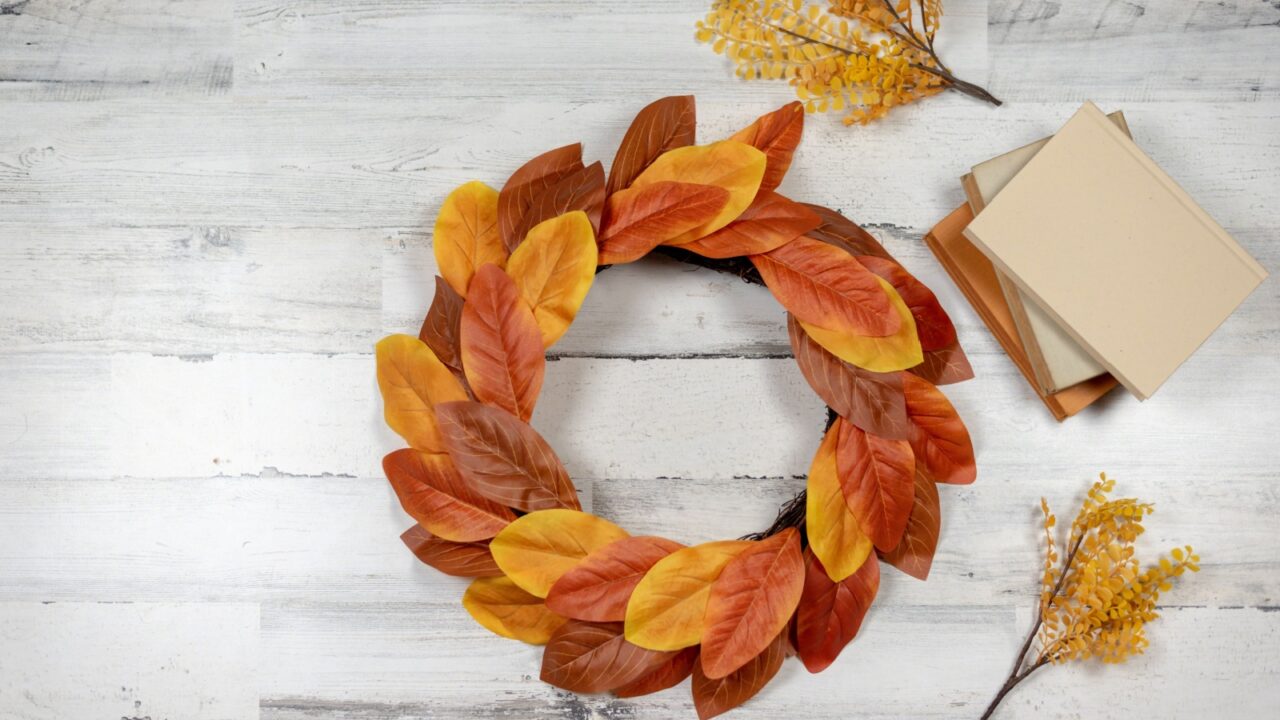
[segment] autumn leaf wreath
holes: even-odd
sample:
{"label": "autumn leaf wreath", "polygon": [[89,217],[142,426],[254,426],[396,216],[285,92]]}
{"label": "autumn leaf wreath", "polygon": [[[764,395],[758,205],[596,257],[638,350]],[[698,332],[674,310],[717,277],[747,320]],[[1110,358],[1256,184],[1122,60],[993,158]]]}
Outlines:
{"label": "autumn leaf wreath", "polygon": [[[541,679],[569,691],[633,697],[673,687],[689,675],[698,715],[710,718],[748,701],[774,676],[786,656],[797,654],[811,673],[826,669],[855,635],[880,586],[879,559],[921,580],[928,574],[941,526],[937,483],[967,484],[976,478],[972,447],[964,425],[937,386],[973,377],[950,320],[930,290],[907,272],[868,232],[830,209],[795,202],[776,192],[802,135],[804,112],[797,102],[765,115],[728,139],[696,146],[693,97],[668,97],[643,108],[626,133],[607,179],[599,161],[584,167],[578,143],[547,152],[517,169],[499,192],[472,181],[449,194],[435,223],[433,245],[441,277],[419,336],[391,335],[378,343],[375,357],[387,424],[410,445],[385,457],[384,470],[406,512],[418,522],[401,537],[420,560],[449,575],[474,578],[461,603],[482,626],[504,637],[545,645]],[[655,251],[765,285],[786,310],[793,353],[805,378],[829,408],[827,428],[810,467],[806,491],[781,509],[775,525],[752,536],[688,546],[657,536],[633,536],[604,518],[582,511],[570,476],[550,446],[528,423],[544,379],[545,351],[567,331],[599,270]]]}

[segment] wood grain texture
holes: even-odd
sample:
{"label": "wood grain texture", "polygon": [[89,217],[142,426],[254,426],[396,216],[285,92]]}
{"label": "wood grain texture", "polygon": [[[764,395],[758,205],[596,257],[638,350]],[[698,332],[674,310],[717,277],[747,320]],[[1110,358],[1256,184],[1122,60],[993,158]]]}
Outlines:
{"label": "wood grain texture", "polygon": [[[450,189],[475,178],[496,186],[533,154],[582,140],[585,160],[609,160],[636,111],[662,94],[697,94],[700,143],[727,136],[793,97],[784,85],[733,81],[728,63],[690,39],[705,2],[294,0],[0,0],[0,717],[28,720],[87,716],[387,720],[409,717],[691,718],[687,685],[636,701],[572,695],[536,681],[541,653],[480,629],[458,604],[467,583],[434,572],[407,553],[397,537],[409,525],[378,465],[401,442],[382,424],[371,347],[386,332],[416,332],[432,296],[432,221]],[[1280,574],[1275,435],[1280,426],[1280,284],[1266,282],[1148,403],[1116,393],[1062,425],[1055,424],[919,239],[964,198],[957,178],[974,163],[1052,133],[1086,97],[1126,113],[1137,141],[1268,269],[1280,268],[1280,49],[1275,2],[959,0],[947,3],[939,51],[959,76],[986,84],[1007,103],[998,110],[948,92],[861,129],[813,115],[780,193],[840,209],[865,226],[937,295],[954,320],[978,377],[945,389],[972,432],[980,475],[973,486],[941,488],[942,534],[927,584],[886,567],[877,602],[857,638],[828,671],[812,677],[795,661],[734,717],[973,718],[997,688],[1032,616],[1038,557],[1036,506],[1042,495],[1065,517],[1099,469],[1120,478],[1120,491],[1156,501],[1144,553],[1190,541],[1204,556],[1204,569],[1169,596],[1148,655],[1120,668],[1066,667],[1044,671],[1008,699],[1003,718],[1223,717],[1266,717],[1280,701]],[[601,273],[570,332],[555,346],[534,423],[564,461],[586,505],[629,530],[692,543],[739,536],[768,526],[779,504],[798,492],[823,425],[822,409],[791,359],[784,314],[764,289],[659,258]]]}

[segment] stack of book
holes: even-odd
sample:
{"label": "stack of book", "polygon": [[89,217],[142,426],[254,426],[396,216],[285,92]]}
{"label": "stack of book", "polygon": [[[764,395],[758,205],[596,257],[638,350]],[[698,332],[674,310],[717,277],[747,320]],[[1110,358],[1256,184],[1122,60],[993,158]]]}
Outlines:
{"label": "stack of book", "polygon": [[960,180],[969,201],[949,215],[926,236],[926,242],[1041,399],[1059,421],[1076,414],[1119,384],[1145,401],[1266,277],[1266,271],[1133,142],[1123,114],[1106,115],[1088,102],[1055,135],[978,164]]}

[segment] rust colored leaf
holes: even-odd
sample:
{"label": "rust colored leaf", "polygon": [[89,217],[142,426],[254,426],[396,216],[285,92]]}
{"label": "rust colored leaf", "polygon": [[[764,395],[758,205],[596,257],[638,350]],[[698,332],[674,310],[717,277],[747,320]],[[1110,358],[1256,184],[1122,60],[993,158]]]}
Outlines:
{"label": "rust colored leaf", "polygon": [[702,670],[701,657],[695,665],[692,675],[692,693],[696,710],[701,720],[707,720],[741,705],[757,694],[776,674],[785,658],[788,644],[786,631],[777,634],[764,651],[733,673],[718,679],[708,678]]}
{"label": "rust colored leaf", "polygon": [[842,423],[837,448],[837,470],[846,502],[858,521],[858,525],[878,549],[888,551],[896,547],[901,539],[911,511],[914,491],[915,460],[911,446],[906,440],[889,440],[866,432],[850,423]]}
{"label": "rust colored leaf", "polygon": [[608,217],[599,239],[600,251],[599,264],[615,264],[631,262],[640,258],[656,247],[710,221],[719,214],[729,200],[729,192],[719,186],[665,181],[643,187],[626,189],[610,196]]}
{"label": "rust colored leaf", "polygon": [[914,481],[913,505],[906,529],[901,541],[893,551],[880,555],[884,561],[913,577],[923,580],[927,579],[939,539],[941,518],[939,494],[935,483],[922,472],[916,471]]}
{"label": "rust colored leaf", "polygon": [[554,185],[538,195],[515,230],[517,237],[524,238],[530,229],[544,221],[574,211],[582,211],[587,215],[594,232],[598,234],[605,200],[604,182],[605,178],[602,164],[598,161],[566,175]]}
{"label": "rust colored leaf", "polygon": [[797,615],[796,634],[799,657],[810,673],[818,673],[830,666],[846,645],[856,636],[867,612],[874,601],[880,581],[879,563],[874,561],[865,562],[857,572],[840,582],[833,582],[817,556],[808,551],[806,558],[804,591]]}
{"label": "rust colored leaf", "polygon": [[767,253],[815,228],[819,223],[819,217],[806,207],[774,192],[762,189],[748,208],[736,219],[723,228],[697,240],[678,246],[683,249],[695,252],[706,257],[719,259]]}
{"label": "rust colored leaf", "polygon": [[706,613],[707,627],[702,640],[701,668],[708,678],[721,678],[740,668],[765,650],[775,637],[785,629],[800,599],[804,584],[804,566],[797,529],[789,528],[757,543],[734,558],[712,585]]}
{"label": "rust colored leaf", "polygon": [[808,208],[818,214],[821,220],[819,227],[807,233],[808,237],[827,243],[843,250],[852,256],[870,255],[892,260],[892,257],[876,238],[855,223],[835,211],[825,207],[806,203]]}
{"label": "rust colored leaf", "polygon": [[543,681],[560,688],[578,693],[597,693],[607,691],[641,679],[673,657],[674,653],[649,650],[637,646],[625,640],[622,623],[594,623],[575,620],[570,620],[554,632],[544,651],[540,677]]}
{"label": "rust colored leaf", "polygon": [[910,309],[916,323],[917,332],[922,350],[927,351],[944,348],[956,342],[957,337],[954,325],[932,291],[908,272],[897,262],[864,254],[857,258],[867,269],[886,280],[894,287]]}
{"label": "rust colored leaf", "polygon": [[442,277],[436,276],[435,295],[429,310],[420,329],[419,338],[435,353],[436,357],[457,375],[462,374],[462,362],[459,341],[460,334],[459,329],[464,299]]}
{"label": "rust colored leaf", "polygon": [[552,587],[547,597],[548,607],[560,615],[581,620],[600,622],[625,620],[627,604],[635,587],[654,564],[671,553],[682,548],[681,544],[657,536],[639,536],[621,539],[592,552],[576,566],[563,575]]}
{"label": "rust colored leaf", "polygon": [[566,470],[546,441],[530,426],[504,410],[476,402],[462,401],[436,405],[436,411],[444,444],[456,467],[476,492],[494,501],[526,512],[557,507],[580,509],[576,492]]}
{"label": "rust colored leaf", "polygon": [[681,682],[691,674],[699,654],[699,648],[695,646],[674,653],[670,658],[646,675],[630,683],[614,689],[613,694],[621,698],[631,698],[658,692],[673,687]]}
{"label": "rust colored leaf", "polygon": [[911,373],[935,385],[943,385],[961,382],[974,377],[974,372],[958,341],[944,348],[923,353],[923,361],[910,369]]}
{"label": "rust colored leaf", "polygon": [[516,233],[526,215],[541,194],[554,187],[567,176],[583,169],[581,158],[582,147],[580,142],[552,150],[535,157],[513,173],[499,193],[497,205],[497,221],[501,238],[508,252],[513,251],[526,236]]}
{"label": "rust colored leaf", "polygon": [[492,538],[516,518],[509,508],[492,502],[471,490],[453,466],[447,455],[422,453],[408,448],[389,453],[383,460],[384,471],[405,511],[435,536],[454,542],[471,542]]}
{"label": "rust colored leaf", "polygon": [[816,342],[808,335],[794,316],[788,313],[788,330],[794,355],[801,372],[817,395],[835,412],[864,430],[889,439],[907,439],[909,429],[900,372],[878,373],[863,369],[839,359]]}
{"label": "rust colored leaf", "polygon": [[872,275],[887,297],[901,324],[898,331],[891,335],[878,337],[852,334],[844,331],[835,331],[800,320],[801,326],[812,339],[838,358],[868,371],[883,373],[902,371],[920,364],[924,358],[915,327],[915,321],[909,309],[893,287],[886,280]]}
{"label": "rust colored leaf", "polygon": [[976,479],[976,465],[971,439],[963,422],[943,393],[927,381],[908,373],[903,376],[908,415],[912,423],[910,442],[915,454],[917,464],[933,481],[954,484],[970,484]]}
{"label": "rust colored leaf", "polygon": [[448,575],[460,577],[497,577],[503,574],[493,559],[486,542],[455,543],[432,536],[426,529],[416,524],[401,535],[401,540],[414,554],[422,562]]}
{"label": "rust colored leaf", "polygon": [[541,599],[526,592],[506,577],[477,578],[472,582],[464,594],[462,602],[465,609],[482,626],[498,635],[537,645],[546,644],[556,629],[565,623],[565,619],[550,612]]}
{"label": "rust colored leaf", "polygon": [[531,309],[522,299],[512,278],[495,265],[486,264],[478,270],[471,284],[461,317],[461,352],[467,380],[478,401],[499,407],[527,422],[532,414],[544,380],[545,362],[541,332]]}
{"label": "rust colored leaf", "polygon": [[766,154],[767,162],[765,174],[761,184],[761,193],[778,188],[790,166],[793,154],[801,138],[805,113],[801,102],[794,101],[776,110],[763,115],[750,125],[729,138],[752,145]]}
{"label": "rust colored leaf", "polygon": [[829,245],[801,236],[765,254],[749,256],[770,290],[783,306],[800,320],[832,331],[861,336],[888,336],[898,331],[902,323],[876,277],[851,256]]}
{"label": "rust colored leaf", "polygon": [[695,101],[692,95],[662,98],[648,105],[639,112],[624,136],[611,167],[606,191],[610,195],[628,187],[656,158],[668,150],[694,144],[696,125]]}

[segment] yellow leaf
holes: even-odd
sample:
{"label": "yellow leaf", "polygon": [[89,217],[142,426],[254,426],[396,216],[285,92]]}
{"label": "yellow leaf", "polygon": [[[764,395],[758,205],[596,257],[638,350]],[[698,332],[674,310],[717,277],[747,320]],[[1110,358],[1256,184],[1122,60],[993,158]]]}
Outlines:
{"label": "yellow leaf", "polygon": [[629,535],[620,527],[589,513],[568,509],[556,508],[532,512],[512,522],[494,537],[490,544],[490,550],[498,566],[519,587],[537,597],[546,597],[555,582],[591,552]]}
{"label": "yellow leaf", "polygon": [[636,587],[627,606],[625,622],[625,638],[632,643],[651,650],[669,651],[700,644],[705,627],[705,615],[712,585],[726,565],[739,553],[751,545],[750,541],[718,541],[678,550],[659,561],[652,567]]}
{"label": "yellow leaf", "polygon": [[727,140],[701,146],[688,146],[670,150],[658,157],[632,184],[633,189],[660,182],[669,181],[719,186],[730,192],[729,200],[719,213],[706,223],[670,240],[666,244],[677,245],[693,241],[723,227],[736,218],[750,205],[757,193],[765,172],[766,156],[761,150],[742,142]]}
{"label": "yellow leaf", "polygon": [[584,212],[575,211],[545,221],[532,228],[524,240],[511,255],[506,268],[524,299],[531,307],[542,335],[544,347],[549,347],[561,337],[572,322],[594,279],[597,263],[597,249],[592,225]]}
{"label": "yellow leaf", "polygon": [[546,644],[554,631],[567,621],[547,609],[543,600],[524,591],[506,577],[486,577],[474,580],[463,595],[463,606],[479,624],[498,635],[537,645]]}
{"label": "yellow leaf", "polygon": [[841,582],[858,570],[871,554],[872,542],[859,526],[858,521],[847,505],[838,475],[836,455],[837,439],[844,419],[837,419],[825,436],[816,453],[810,469],[807,486],[806,523],[810,545],[833,582]]}
{"label": "yellow leaf", "polygon": [[498,192],[478,181],[471,181],[455,189],[446,199],[436,219],[433,236],[434,253],[440,273],[457,293],[465,297],[471,279],[478,268],[488,262],[504,268],[507,261],[507,252],[498,229]]}
{"label": "yellow leaf", "polygon": [[839,358],[864,369],[876,372],[890,372],[908,369],[923,362],[923,355],[914,320],[909,308],[892,286],[882,278],[876,278],[889,297],[892,305],[902,321],[899,330],[892,335],[881,337],[857,336],[834,331],[804,322],[799,323],[812,339]]}
{"label": "yellow leaf", "polygon": [[434,408],[437,403],[467,400],[466,392],[453,374],[420,339],[397,333],[382,339],[376,346],[377,377],[384,404],[384,416],[386,423],[414,449],[431,453],[444,453],[445,449],[439,433]]}

